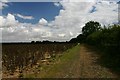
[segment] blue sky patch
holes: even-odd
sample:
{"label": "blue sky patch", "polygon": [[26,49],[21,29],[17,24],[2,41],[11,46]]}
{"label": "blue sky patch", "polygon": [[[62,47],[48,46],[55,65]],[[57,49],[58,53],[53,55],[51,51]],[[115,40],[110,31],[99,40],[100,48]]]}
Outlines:
{"label": "blue sky patch", "polygon": [[28,20],[29,19],[24,19],[17,16],[16,17],[17,20],[23,23],[23,22],[28,23],[34,23],[32,24],[38,23],[39,19],[44,18],[49,22],[50,21],[54,20],[55,16],[59,15],[59,12],[61,8],[62,10],[62,6],[55,6],[53,2],[10,2],[12,3],[7,3],[8,6],[10,6],[2,10],[2,14],[5,16],[9,13],[14,14],[12,15],[16,14],[20,14],[26,16],[30,16],[34,17],[34,19]]}

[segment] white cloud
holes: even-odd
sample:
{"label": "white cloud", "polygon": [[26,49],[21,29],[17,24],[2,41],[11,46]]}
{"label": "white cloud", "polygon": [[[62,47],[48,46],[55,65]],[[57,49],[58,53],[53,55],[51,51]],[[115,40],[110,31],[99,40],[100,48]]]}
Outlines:
{"label": "white cloud", "polygon": [[53,4],[58,7],[61,5],[60,3],[56,2]]}
{"label": "white cloud", "polygon": [[[54,21],[48,22],[46,19],[42,18],[41,18],[37,24],[23,23],[21,23],[16,20],[14,15],[10,14],[7,15],[7,17],[4,17],[0,16],[0,21],[0,26],[4,26],[4,27],[0,28],[1,31],[2,29],[3,36],[3,40],[6,41],[23,41],[40,40],[51,40],[64,41],[69,40],[74,37],[81,33],[81,30],[85,23],[91,20],[97,21],[104,25],[106,25],[118,22],[118,5],[114,2],[115,3],[105,2],[101,2],[97,3],[93,1],[94,2],[60,2],[64,9],[61,9],[58,16],[56,16]],[[9,23],[9,27],[6,27],[5,26],[5,25],[8,26]],[[95,7],[95,11],[93,10]]]}
{"label": "white cloud", "polygon": [[23,19],[30,19],[30,20],[35,18],[32,16],[27,16],[19,14],[15,14],[15,16],[17,16]]}
{"label": "white cloud", "polygon": [[0,10],[5,9],[3,8],[8,7],[8,5],[6,3],[0,2]]}
{"label": "white cloud", "polygon": [[[60,15],[56,17],[55,21],[54,22],[56,25],[69,27],[72,26],[70,27],[74,26],[74,27],[79,25],[79,26],[84,24],[88,21],[93,20],[98,21],[103,24],[110,24],[114,22],[117,22],[118,21],[117,16],[118,16],[117,12],[114,11],[112,10],[116,10],[117,11],[118,7],[118,5],[113,3],[109,3],[109,5],[107,2],[107,4],[103,2],[102,3],[86,2],[76,3],[72,2],[74,3],[61,3],[64,7],[65,10],[61,10],[60,13]],[[92,11],[93,6],[95,6],[97,11],[93,13],[90,13],[91,9]]]}
{"label": "white cloud", "polygon": [[4,42],[19,41],[24,41],[39,40],[44,40],[42,39],[48,40],[46,39],[52,36],[52,31],[51,33],[50,28],[44,26],[43,24],[47,24],[47,21],[46,20],[42,18],[40,22],[40,23],[37,24],[23,23],[18,22],[15,18],[15,16],[9,13],[6,17],[0,16],[0,21],[2,21],[2,23],[0,23],[0,33],[2,30],[2,39]]}
{"label": "white cloud", "polygon": [[10,14],[8,14],[6,18],[5,24],[8,25],[14,25],[16,22],[17,24],[17,22],[14,15]]}
{"label": "white cloud", "polygon": [[8,0],[1,0],[1,2],[8,2]]}
{"label": "white cloud", "polygon": [[74,33],[70,32],[70,35],[73,36],[73,34]]}
{"label": "white cloud", "polygon": [[0,10],[4,9],[4,8],[9,6],[6,4],[8,1],[9,0],[1,0],[0,3]]}
{"label": "white cloud", "polygon": [[3,26],[3,24],[5,21],[6,20],[2,17],[4,16],[0,16],[0,26]]}
{"label": "white cloud", "polygon": [[42,18],[39,20],[39,24],[44,25],[46,25],[48,23],[46,19]]}
{"label": "white cloud", "polygon": [[68,0],[71,2],[93,2],[97,0],[95,0]]}
{"label": "white cloud", "polygon": [[[76,0],[71,0],[72,2],[67,3],[61,2],[62,7],[63,5],[64,10],[60,10],[60,11],[59,15],[55,17],[55,21],[53,23],[55,26],[55,28],[60,29],[57,33],[61,32],[67,36],[65,36],[66,40],[69,40],[71,38],[76,36],[81,33],[81,30],[84,24],[87,22],[92,20],[100,22],[102,25],[106,25],[116,23],[118,22],[118,6],[114,1],[113,3],[109,2],[105,3],[107,2],[102,2],[100,3],[99,1],[99,3],[95,1],[87,2],[74,2]],[[91,13],[92,9],[93,11],[93,5],[96,9],[97,10]]]}
{"label": "white cloud", "polygon": [[6,17],[0,16],[0,27],[4,27],[2,26],[6,27],[15,26],[18,22],[15,18],[15,16],[9,13],[8,14]]}
{"label": "white cloud", "polygon": [[65,34],[58,34],[59,37],[65,37]]}

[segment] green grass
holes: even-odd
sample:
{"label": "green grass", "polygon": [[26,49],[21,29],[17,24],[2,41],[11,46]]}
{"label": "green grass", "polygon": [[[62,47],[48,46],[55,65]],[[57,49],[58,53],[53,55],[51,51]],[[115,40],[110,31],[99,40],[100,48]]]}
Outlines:
{"label": "green grass", "polygon": [[79,58],[78,53],[79,53],[80,45],[78,45],[74,47],[71,49],[67,49],[69,50],[65,51],[61,57],[56,57],[56,61],[55,59],[54,64],[50,65],[44,65],[40,67],[39,68],[43,67],[41,68],[43,69],[39,72],[41,73],[33,74],[29,74],[25,75],[25,78],[36,78],[34,77],[43,78],[59,78],[64,75],[68,73],[69,69],[68,67],[70,67],[74,61],[78,59]]}

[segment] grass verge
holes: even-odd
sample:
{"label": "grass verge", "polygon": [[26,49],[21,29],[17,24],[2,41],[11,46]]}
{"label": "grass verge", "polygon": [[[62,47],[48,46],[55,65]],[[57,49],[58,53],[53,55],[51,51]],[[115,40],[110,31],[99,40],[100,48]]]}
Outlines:
{"label": "grass verge", "polygon": [[[60,78],[65,76],[63,75],[65,75],[69,72],[69,68],[74,62],[75,61],[79,58],[79,53],[80,45],[78,45],[74,47],[71,49],[67,49],[69,50],[65,51],[61,57],[56,57],[55,61],[51,62],[54,64],[47,65],[43,65],[39,67],[38,68],[36,71],[36,73],[31,74],[27,74],[23,77],[28,78]],[[39,74],[38,72],[37,74],[37,70],[40,70]]]}

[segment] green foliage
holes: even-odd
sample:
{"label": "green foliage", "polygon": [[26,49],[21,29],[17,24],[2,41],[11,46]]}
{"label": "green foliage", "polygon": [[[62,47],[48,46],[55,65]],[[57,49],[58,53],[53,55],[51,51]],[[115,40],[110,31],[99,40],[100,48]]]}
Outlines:
{"label": "green foliage", "polygon": [[106,27],[105,27],[100,30],[99,30],[96,32],[94,32],[90,34],[86,37],[86,43],[91,44],[89,45],[93,45],[97,47],[103,51],[105,53],[103,54],[102,55],[101,60],[102,60],[104,61],[106,66],[110,68],[112,68],[117,71],[120,71],[119,66],[120,68],[120,25],[114,25]]}
{"label": "green foliage", "polygon": [[102,32],[100,31],[96,32],[95,32],[91,34],[86,38],[86,42],[89,44],[96,45],[100,43],[101,41],[101,36]]}
{"label": "green foliage", "polygon": [[100,30],[100,26],[102,26],[97,22],[91,21],[87,23],[86,23],[84,27],[82,28],[82,32],[84,36],[88,36],[89,34],[93,34],[92,33],[97,31]]}
{"label": "green foliage", "polygon": [[69,41],[73,43],[84,42],[84,38],[85,38],[83,34],[81,34],[76,37],[78,38],[73,38]]}
{"label": "green foliage", "polygon": [[87,36],[86,41],[87,39],[87,43],[91,44],[98,45],[98,44],[102,46],[119,46],[120,44],[120,34],[119,36],[120,32],[120,26],[118,25],[113,25],[111,26],[107,27],[109,28],[104,28]]}
{"label": "green foliage", "polygon": [[72,40],[69,42],[81,42],[89,44],[94,46],[98,48],[102,51],[103,51],[104,54],[100,54],[102,55],[101,60],[102,60],[106,63],[104,64],[108,66],[106,67],[113,68],[115,70],[116,70],[120,71],[120,25],[114,25],[104,26],[103,28],[99,26],[102,26],[98,23],[100,22],[89,21],[89,22],[85,24],[85,25],[82,29],[82,34],[78,35],[77,38],[70,39]]}
{"label": "green foliage", "polygon": [[[78,43],[78,42],[82,43],[85,42],[87,37],[89,36],[90,37],[89,35],[95,32],[102,30],[101,29],[100,25],[101,26],[99,23],[100,22],[89,21],[89,22],[85,24],[85,25],[82,29],[82,34],[80,34],[75,38],[73,38],[69,41],[71,42]],[[95,34],[93,34],[93,35],[94,35]]]}

